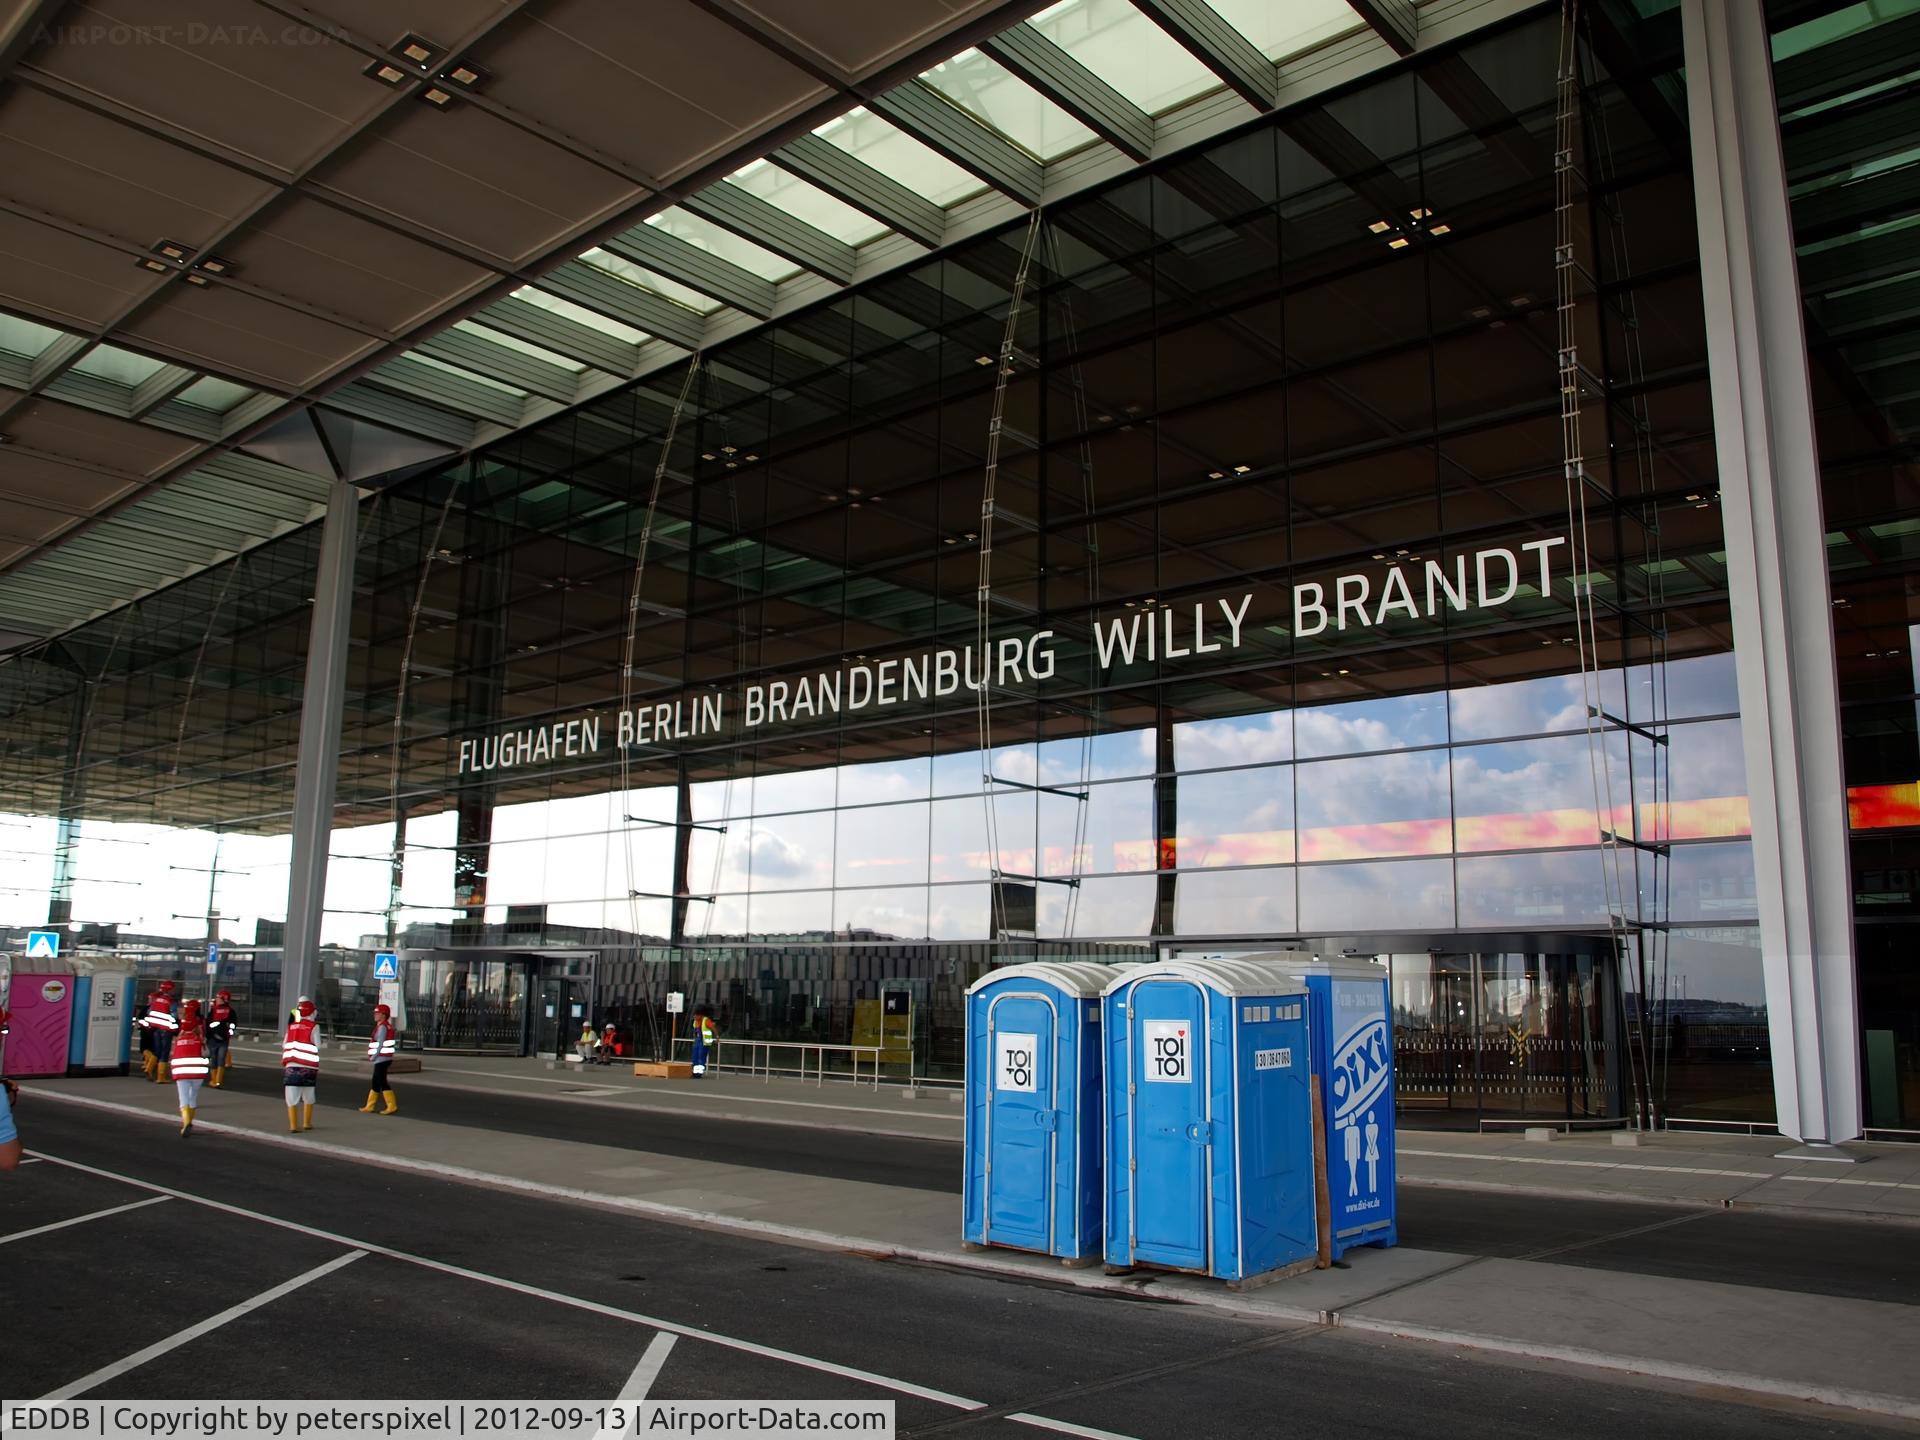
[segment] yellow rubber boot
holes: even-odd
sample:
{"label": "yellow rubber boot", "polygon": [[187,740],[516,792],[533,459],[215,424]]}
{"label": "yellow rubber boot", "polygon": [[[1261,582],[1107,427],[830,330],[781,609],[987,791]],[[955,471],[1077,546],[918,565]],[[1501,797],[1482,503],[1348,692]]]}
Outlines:
{"label": "yellow rubber boot", "polygon": [[192,1128],[195,1112],[194,1107],[184,1106],[180,1109],[182,1120],[180,1134],[183,1138],[189,1135]]}
{"label": "yellow rubber boot", "polygon": [[360,1113],[374,1113],[379,1100],[380,1092],[370,1089],[366,1102],[360,1109]]}
{"label": "yellow rubber boot", "polygon": [[142,1068],[144,1077],[150,1081],[153,1079],[156,1063],[155,1057],[152,1051],[144,1049],[141,1053]]}
{"label": "yellow rubber boot", "polygon": [[397,1113],[398,1109],[395,1092],[389,1089],[383,1092],[385,1105],[382,1114],[391,1116]]}
{"label": "yellow rubber boot", "polygon": [[162,1061],[158,1063],[157,1069],[156,1082],[163,1085],[169,1082],[170,1074],[170,1063]]}
{"label": "yellow rubber boot", "polygon": [[314,1104],[307,1103],[302,1106],[303,1112],[301,1130],[308,1131],[313,1129],[313,1120]]}
{"label": "yellow rubber boot", "polygon": [[293,1105],[287,1105],[287,1111],[290,1133],[297,1133],[300,1128],[298,1107]]}
{"label": "yellow rubber boot", "polygon": [[209,1082],[213,1088],[220,1088],[225,1069],[224,1065],[213,1069],[209,1077]]}

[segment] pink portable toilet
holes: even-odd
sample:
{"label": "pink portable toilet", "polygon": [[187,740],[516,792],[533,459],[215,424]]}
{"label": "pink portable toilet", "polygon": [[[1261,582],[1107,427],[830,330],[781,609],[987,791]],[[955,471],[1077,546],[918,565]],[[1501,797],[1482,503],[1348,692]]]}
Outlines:
{"label": "pink portable toilet", "polygon": [[6,1045],[6,1070],[11,1077],[58,1076],[67,1072],[74,984],[69,973],[28,973],[15,971],[12,978],[7,1002],[11,1017]]}

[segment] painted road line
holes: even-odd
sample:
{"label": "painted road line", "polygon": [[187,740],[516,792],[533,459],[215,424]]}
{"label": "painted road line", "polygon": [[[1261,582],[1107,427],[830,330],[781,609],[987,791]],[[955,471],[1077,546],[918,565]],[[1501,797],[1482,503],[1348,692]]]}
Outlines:
{"label": "painted road line", "polygon": [[[913,1382],[680,1323],[459,1266],[294,1221],[42,1152],[51,1163],[298,1233],[530,1297],[672,1333],[676,1335],[963,1410],[986,1410],[986,1403]],[[1048,1428],[1063,1422],[1047,1422]]]}
{"label": "painted road line", "polygon": [[163,1196],[154,1196],[147,1199],[94,1212],[30,1229],[0,1236],[0,1244],[6,1244],[34,1237],[92,1221],[166,1202],[171,1197]]}
{"label": "painted road line", "polygon": [[[42,1397],[43,1402],[70,1399],[149,1362],[240,1317],[275,1301],[364,1257],[366,1249],[355,1249],[198,1323],[93,1372]],[[45,1156],[57,1164],[69,1164],[54,1157]]]}
{"label": "painted road line", "polygon": [[621,1402],[636,1402],[646,1399],[676,1341],[675,1333],[661,1331],[649,1344],[617,1397]]}
{"label": "painted road line", "polygon": [[639,1422],[639,1404],[647,1398],[676,1341],[674,1333],[663,1331],[656,1333],[643,1352],[634,1369],[616,1397],[616,1403],[633,1405],[634,1409],[629,1416],[629,1423],[622,1429],[603,1428],[597,1431],[595,1440],[625,1440],[636,1435]]}

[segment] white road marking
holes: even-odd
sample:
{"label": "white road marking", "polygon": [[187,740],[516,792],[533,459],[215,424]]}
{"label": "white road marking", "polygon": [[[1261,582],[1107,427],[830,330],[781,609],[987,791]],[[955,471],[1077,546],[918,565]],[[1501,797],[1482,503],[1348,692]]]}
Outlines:
{"label": "white road marking", "polygon": [[163,1195],[78,1216],[30,1229],[0,1236],[0,1245],[30,1238],[91,1221],[165,1202],[171,1197]]}
{"label": "white road marking", "polygon": [[616,1403],[631,1404],[628,1422],[624,1429],[602,1428],[596,1432],[595,1440],[627,1440],[637,1434],[640,1404],[646,1399],[677,1338],[674,1334],[663,1331],[656,1334],[648,1345],[616,1398]]}
{"label": "white road marking", "polygon": [[1076,1424],[1020,1412],[1008,1415],[1007,1419],[1047,1430],[1088,1440],[1132,1440],[1120,1433]]}
{"label": "white road marking", "polygon": [[646,1399],[676,1341],[676,1335],[662,1330],[649,1344],[617,1397],[620,1402],[636,1402]]}
{"label": "white road marking", "polygon": [[51,1163],[341,1245],[580,1310],[649,1327],[746,1353],[963,1410],[987,1409],[984,1402],[877,1373],[722,1334],[481,1272],[250,1209],[42,1152]]}
{"label": "white road marking", "polygon": [[[272,1302],[363,1257],[368,1251],[355,1249],[196,1324],[176,1332],[164,1339],[95,1371],[42,1397],[43,1402],[73,1398],[117,1376],[137,1368],[237,1318]],[[58,1163],[65,1163],[50,1157],[43,1157]]]}

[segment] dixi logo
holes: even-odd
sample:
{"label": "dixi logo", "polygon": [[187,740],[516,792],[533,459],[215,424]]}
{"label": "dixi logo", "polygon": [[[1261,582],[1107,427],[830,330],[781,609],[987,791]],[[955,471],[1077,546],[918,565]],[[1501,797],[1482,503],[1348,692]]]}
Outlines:
{"label": "dixi logo", "polygon": [[1389,1038],[1384,1017],[1379,1017],[1362,1026],[1342,1042],[1333,1059],[1332,1077],[1335,1106],[1334,1123],[1336,1127],[1350,1122],[1352,1117],[1372,1104],[1385,1089],[1389,1076]]}

